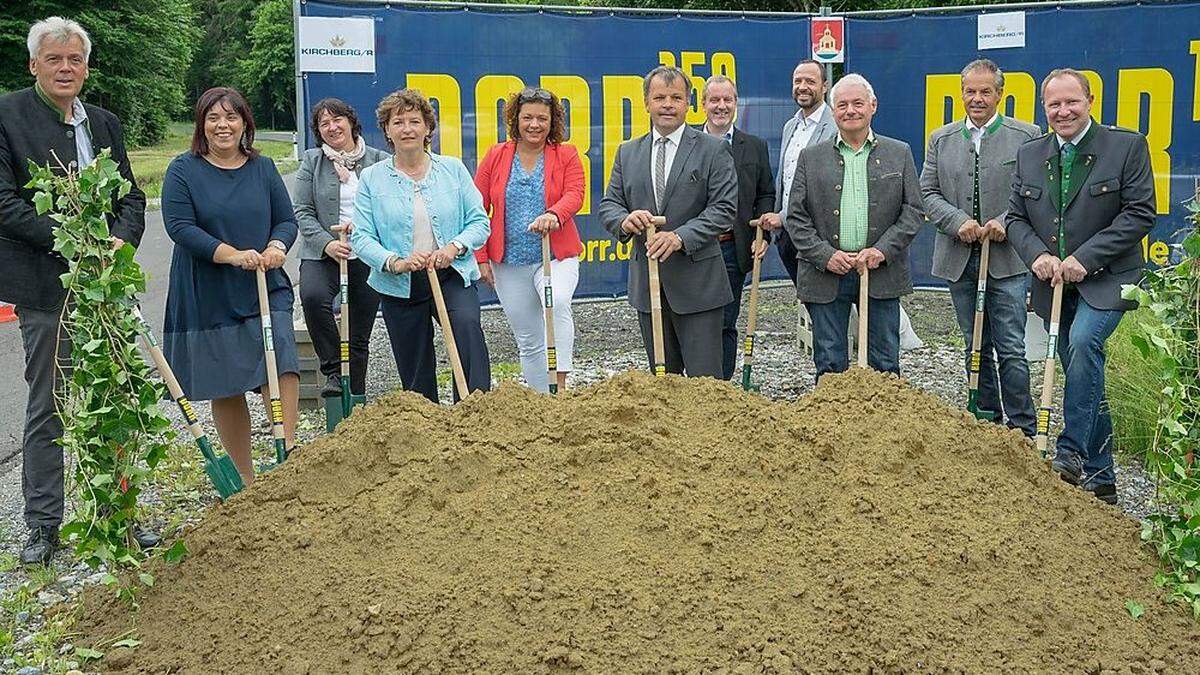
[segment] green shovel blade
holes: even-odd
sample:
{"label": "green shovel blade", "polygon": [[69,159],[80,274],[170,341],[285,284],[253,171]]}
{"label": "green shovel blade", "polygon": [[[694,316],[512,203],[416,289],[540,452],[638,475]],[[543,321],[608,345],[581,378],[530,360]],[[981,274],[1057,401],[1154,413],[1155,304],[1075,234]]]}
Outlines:
{"label": "green shovel blade", "polygon": [[227,499],[242,490],[244,486],[241,476],[232,460],[227,454],[217,455],[212,448],[207,436],[202,436],[196,440],[205,458],[205,471],[222,500]]}
{"label": "green shovel blade", "polygon": [[979,409],[978,400],[979,393],[977,389],[969,390],[967,408],[976,418],[985,421],[994,422],[998,416],[995,411]]}

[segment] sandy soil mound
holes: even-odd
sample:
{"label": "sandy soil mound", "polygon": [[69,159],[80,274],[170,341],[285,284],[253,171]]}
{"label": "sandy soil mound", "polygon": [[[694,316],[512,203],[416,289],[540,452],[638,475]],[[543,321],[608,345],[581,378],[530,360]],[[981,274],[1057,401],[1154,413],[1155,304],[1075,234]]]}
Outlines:
{"label": "sandy soil mound", "polygon": [[[365,410],[245,492],[213,510],[186,539],[193,554],[177,568],[162,570],[134,617],[97,599],[83,622],[84,645],[134,630],[141,648],[111,650],[101,666],[114,671],[356,673],[379,672],[592,672],[1055,671],[1200,672],[1200,630],[1179,607],[1161,605],[1151,583],[1155,566],[1138,541],[1136,523],[1053,476],[1019,434],[977,421],[886,375],[855,371],[825,379],[815,393],[795,403],[773,403],[717,382],[627,374],[567,397],[552,400],[511,384],[452,408],[436,407],[411,394],[394,394]],[[1146,614],[1135,622],[1123,607],[1128,598],[1146,604]]]}

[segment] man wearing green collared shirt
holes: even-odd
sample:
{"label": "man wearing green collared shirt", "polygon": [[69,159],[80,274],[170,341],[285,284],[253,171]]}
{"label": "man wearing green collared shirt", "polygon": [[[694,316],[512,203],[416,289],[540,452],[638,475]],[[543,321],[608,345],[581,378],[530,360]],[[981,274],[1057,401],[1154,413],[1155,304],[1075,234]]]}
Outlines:
{"label": "man wearing green collared shirt", "polygon": [[857,252],[866,247],[866,241],[868,225],[868,181],[867,170],[869,154],[875,140],[873,132],[869,128],[865,141],[857,150],[845,141],[840,133],[837,138],[836,145],[844,162],[843,182],[841,196],[840,250],[848,252]]}
{"label": "man wearing green collared shirt", "polygon": [[912,291],[908,262],[908,246],[922,224],[924,208],[911,149],[901,141],[873,133],[870,124],[878,103],[869,82],[857,74],[846,75],[834,86],[831,96],[834,120],[838,129],[837,136],[801,151],[790,192],[785,229],[798,250],[797,291],[812,320],[813,354],[817,378],[828,372],[840,372],[849,367],[847,333],[850,306],[856,304],[863,270],[869,269],[867,362],[875,370],[899,374],[901,312],[898,298]]}

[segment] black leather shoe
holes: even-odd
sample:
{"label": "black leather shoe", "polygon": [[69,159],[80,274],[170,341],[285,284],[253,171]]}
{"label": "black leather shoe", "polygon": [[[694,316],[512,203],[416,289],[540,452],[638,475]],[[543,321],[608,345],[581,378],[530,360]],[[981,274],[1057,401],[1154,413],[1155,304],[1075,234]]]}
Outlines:
{"label": "black leather shoe", "polygon": [[134,529],[134,539],[142,550],[148,550],[159,546],[161,542],[161,537],[157,533],[139,528]]}
{"label": "black leather shoe", "polygon": [[1082,459],[1078,454],[1069,452],[1059,452],[1053,460],[1051,464],[1052,468],[1064,481],[1077,486],[1080,484],[1082,477]]}
{"label": "black leather shoe", "polygon": [[58,545],[59,541],[58,526],[39,526],[30,529],[29,538],[20,555],[21,563],[25,565],[40,565],[45,566],[49,564]]}
{"label": "black leather shoe", "polygon": [[321,390],[320,394],[321,398],[340,397],[342,393],[342,388],[339,376],[335,374],[333,375],[329,375],[326,383]]}
{"label": "black leather shoe", "polygon": [[1111,505],[1115,505],[1119,502],[1115,484],[1093,484],[1084,488],[1099,500]]}

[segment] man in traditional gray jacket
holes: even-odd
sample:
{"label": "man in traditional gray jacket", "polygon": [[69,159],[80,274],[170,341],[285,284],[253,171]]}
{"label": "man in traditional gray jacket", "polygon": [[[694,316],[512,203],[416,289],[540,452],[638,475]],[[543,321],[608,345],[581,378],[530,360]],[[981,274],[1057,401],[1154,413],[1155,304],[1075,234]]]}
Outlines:
{"label": "man in traditional gray jacket", "polygon": [[1054,69],[1041,84],[1043,105],[1052,133],[1022,146],[1018,153],[1007,224],[1009,242],[1035,275],[1031,293],[1033,306],[1049,327],[1053,287],[1064,285],[1057,348],[1064,372],[1063,429],[1057,440],[1053,468],[1066,481],[1082,487],[1107,503],[1117,503],[1112,453],[1112,426],[1105,394],[1105,343],[1126,311],[1137,305],[1121,298],[1122,285],[1139,283],[1144,263],[1140,242],[1154,226],[1156,214],[1155,186],[1146,137],[1136,132],[1094,123],[1089,116],[1093,98],[1087,78],[1075,69]]}
{"label": "man in traditional gray jacket", "polygon": [[989,240],[989,257],[979,363],[978,408],[996,413],[997,423],[1007,416],[1007,425],[1033,437],[1035,430],[1034,408],[1030,392],[1029,365],[1025,355],[1026,296],[1028,285],[1028,270],[1006,240],[1005,224],[1017,148],[1042,134],[1036,126],[1001,115],[996,108],[1003,95],[1004,74],[994,62],[979,58],[962,69],[962,96],[967,116],[935,130],[929,139],[920,181],[929,219],[936,229],[932,273],[948,282],[956,317],[966,345],[967,368],[969,373],[982,240]]}
{"label": "man in traditional gray jacket", "polygon": [[[736,219],[738,207],[738,185],[733,156],[727,143],[684,124],[691,88],[688,76],[678,68],[658,66],[644,78],[645,104],[651,120],[652,132],[619,146],[606,192],[598,209],[603,226],[622,242],[634,239],[628,273],[628,301],[636,309],[649,362],[654,365],[647,255],[659,262],[666,372],[695,376],[722,377],[722,325],[725,306],[733,299],[718,237]],[[648,238],[645,230],[655,215],[665,216],[666,224]]]}
{"label": "man in traditional gray jacket", "polygon": [[863,268],[869,269],[868,363],[873,369],[899,374],[900,326],[899,297],[912,292],[907,249],[924,221],[924,208],[911,149],[905,142],[875,134],[870,125],[878,103],[871,84],[859,74],[847,74],[832,88],[831,103],[838,132],[835,138],[804,149],[798,159],[784,227],[798,251],[797,286],[799,299],[804,302],[812,321],[813,347],[817,378],[828,372],[840,372],[849,368],[847,336],[850,305],[856,303]]}

